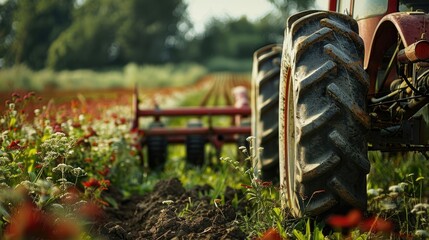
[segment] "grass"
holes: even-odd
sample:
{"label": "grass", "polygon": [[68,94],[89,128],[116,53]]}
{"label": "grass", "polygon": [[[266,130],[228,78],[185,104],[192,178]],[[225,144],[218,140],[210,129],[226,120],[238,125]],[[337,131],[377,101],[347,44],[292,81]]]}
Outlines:
{"label": "grass", "polygon": [[148,65],[140,66],[131,62],[122,68],[94,70],[87,69],[75,70],[65,70],[57,72],[50,69],[45,69],[38,71],[34,71],[28,68],[24,65],[18,65],[11,68],[0,69],[0,88],[2,91],[27,90],[39,91],[44,90],[62,90],[91,89],[126,88],[132,88],[136,84],[142,88],[152,88],[168,86],[186,86],[195,82],[209,71],[206,68],[198,64],[192,63],[156,65]]}

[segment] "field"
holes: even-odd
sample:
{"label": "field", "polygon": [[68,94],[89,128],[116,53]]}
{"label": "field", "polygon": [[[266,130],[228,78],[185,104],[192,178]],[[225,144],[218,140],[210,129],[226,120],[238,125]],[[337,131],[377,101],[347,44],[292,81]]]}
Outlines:
{"label": "field", "polygon": [[[164,171],[149,170],[136,132],[130,131],[133,117],[132,101],[133,89],[115,89],[76,91],[50,91],[1,93],[0,124],[0,235],[5,239],[163,239],[276,239],[385,239],[423,239],[429,236],[427,199],[429,195],[427,184],[429,170],[427,161],[418,153],[393,155],[376,152],[370,153],[372,168],[368,180],[368,212],[351,211],[347,216],[332,216],[322,221],[314,221],[308,217],[292,218],[287,209],[281,208],[278,184],[255,178],[251,160],[257,156],[249,149],[230,146],[224,148],[221,159],[213,156],[201,167],[193,167],[187,164],[183,147],[171,147]],[[208,75],[193,85],[151,90],[140,88],[142,107],[151,107],[154,101],[165,107],[181,105],[198,105],[216,77]],[[252,147],[252,137],[248,144]]]}

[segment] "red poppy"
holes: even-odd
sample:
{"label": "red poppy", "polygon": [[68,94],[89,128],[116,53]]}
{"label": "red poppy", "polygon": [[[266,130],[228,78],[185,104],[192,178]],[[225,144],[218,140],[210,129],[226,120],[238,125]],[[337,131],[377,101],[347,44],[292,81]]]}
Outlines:
{"label": "red poppy", "polygon": [[20,95],[18,93],[14,92],[13,92],[11,96],[13,97],[11,98],[20,98]]}
{"label": "red poppy", "polygon": [[361,222],[362,218],[362,213],[358,210],[351,210],[348,214],[344,216],[340,215],[333,215],[329,217],[328,216],[327,223],[330,225],[335,228],[350,228],[357,227],[360,222]]}
{"label": "red poppy", "polygon": [[263,187],[268,187],[272,186],[272,182],[270,181],[266,182],[262,182],[260,185]]}
{"label": "red poppy", "polygon": [[109,174],[110,170],[106,165],[103,170],[96,171],[101,175],[104,176],[107,176]]}
{"label": "red poppy", "polygon": [[247,189],[251,189],[254,187],[244,184],[240,184],[241,186]]}
{"label": "red poppy", "polygon": [[110,180],[104,179],[102,180],[99,181],[99,182],[101,186],[108,187],[110,186]]}
{"label": "red poppy", "polygon": [[393,228],[393,226],[392,222],[376,217],[372,217],[363,221],[362,222],[359,226],[359,227],[362,231],[369,232],[383,232],[387,233],[392,232]]}
{"label": "red poppy", "polygon": [[84,182],[82,182],[83,185],[88,188],[90,187],[94,187],[96,188],[100,187],[100,182],[97,180],[93,178],[90,178],[88,181]]}
{"label": "red poppy", "polygon": [[16,141],[12,141],[7,147],[8,150],[18,150],[22,148],[23,147],[19,145],[20,141],[21,140],[14,140]]}
{"label": "red poppy", "polygon": [[269,229],[263,233],[261,237],[260,236],[259,240],[281,240],[282,238],[278,231],[274,228],[271,228]]}
{"label": "red poppy", "polygon": [[88,202],[80,207],[78,211],[82,216],[88,219],[95,221],[99,220],[103,218],[104,214],[103,210],[96,204],[94,203]]}
{"label": "red poppy", "polygon": [[53,234],[56,227],[54,224],[54,218],[38,209],[30,202],[26,202],[15,211],[12,216],[10,223],[7,227],[5,233],[6,238],[12,240],[17,239],[59,239],[60,236]]}

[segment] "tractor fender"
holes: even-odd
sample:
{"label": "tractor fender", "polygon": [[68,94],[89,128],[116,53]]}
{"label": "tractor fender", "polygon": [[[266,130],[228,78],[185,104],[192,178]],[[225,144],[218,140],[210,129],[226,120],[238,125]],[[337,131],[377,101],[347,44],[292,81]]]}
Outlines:
{"label": "tractor fender", "polygon": [[377,26],[370,45],[365,51],[367,56],[365,59],[364,66],[368,73],[371,80],[371,84],[369,93],[373,92],[374,88],[373,84],[377,74],[378,68],[382,62],[384,53],[394,44],[395,44],[399,35],[405,48],[419,40],[429,40],[429,14],[427,14],[416,12],[398,12],[396,13],[388,14],[382,18]]}

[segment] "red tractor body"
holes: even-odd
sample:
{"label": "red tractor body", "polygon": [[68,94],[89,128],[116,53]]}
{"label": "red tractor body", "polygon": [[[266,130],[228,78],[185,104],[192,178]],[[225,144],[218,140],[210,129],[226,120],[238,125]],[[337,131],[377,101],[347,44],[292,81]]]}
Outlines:
{"label": "red tractor body", "polygon": [[[331,0],[329,6],[329,10],[344,13],[356,19],[359,27],[359,34],[364,42],[365,49],[364,68],[369,73],[370,81],[369,96],[377,93],[382,87],[389,87],[391,82],[399,77],[392,72],[388,77],[383,86],[377,85],[377,75],[380,68],[386,61],[385,56],[386,52],[400,40],[404,48],[405,48],[419,41],[429,41],[429,15],[427,14],[429,9],[429,2],[424,0],[359,0]],[[429,47],[426,47],[423,51],[429,52]]]}

